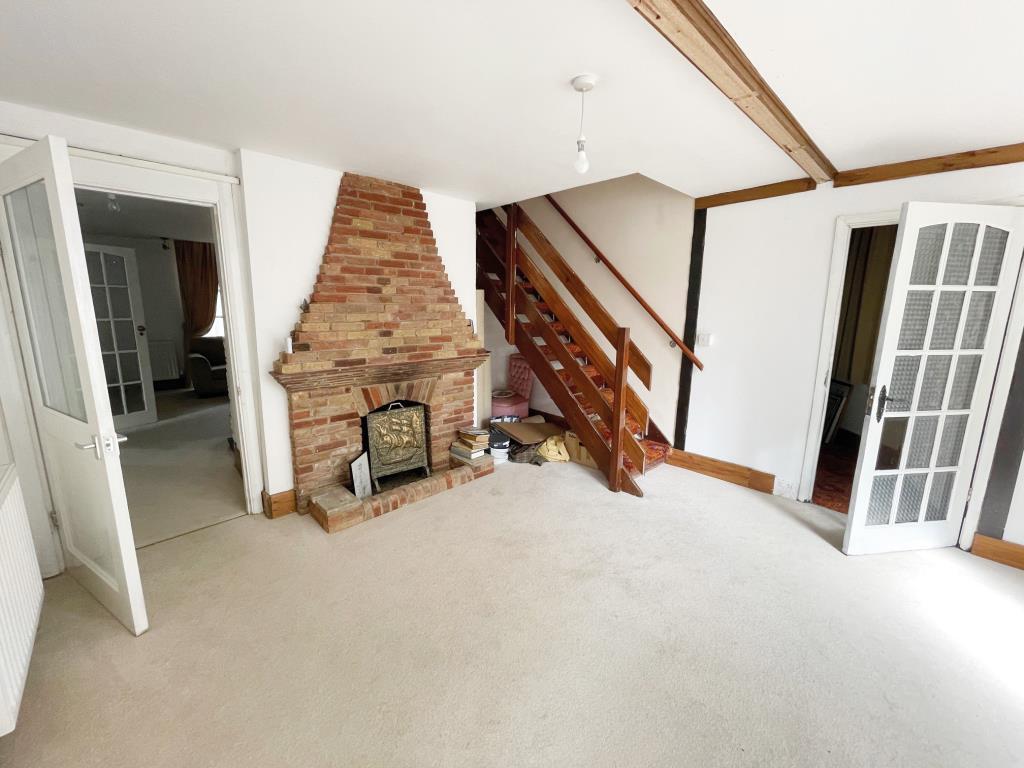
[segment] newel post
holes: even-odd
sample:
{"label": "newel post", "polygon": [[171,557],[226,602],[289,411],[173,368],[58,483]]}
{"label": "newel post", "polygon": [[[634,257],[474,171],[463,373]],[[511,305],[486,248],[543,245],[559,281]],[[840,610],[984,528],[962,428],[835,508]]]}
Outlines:
{"label": "newel post", "polygon": [[506,313],[505,323],[506,331],[506,340],[510,345],[515,346],[515,329],[517,318],[517,314],[515,305],[517,264],[517,243],[516,234],[518,229],[519,207],[517,203],[513,203],[508,209],[505,263]]}
{"label": "newel post", "polygon": [[627,384],[628,360],[630,341],[629,328],[619,327],[617,336],[614,380],[612,384],[613,388],[610,458],[608,470],[608,483],[611,490],[617,492],[621,490],[621,473],[623,469],[623,450],[624,436],[623,431],[626,427],[625,391]]}

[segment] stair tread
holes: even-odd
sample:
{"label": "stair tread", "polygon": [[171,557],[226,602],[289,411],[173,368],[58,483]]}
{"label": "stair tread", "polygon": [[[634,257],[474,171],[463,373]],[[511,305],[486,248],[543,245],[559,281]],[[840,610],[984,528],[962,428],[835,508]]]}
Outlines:
{"label": "stair tread", "polygon": [[[571,343],[565,344],[565,346],[573,357],[578,359],[586,357],[585,356],[582,349],[578,345]],[[558,360],[557,354],[551,346],[543,343],[539,348],[549,360]]]}

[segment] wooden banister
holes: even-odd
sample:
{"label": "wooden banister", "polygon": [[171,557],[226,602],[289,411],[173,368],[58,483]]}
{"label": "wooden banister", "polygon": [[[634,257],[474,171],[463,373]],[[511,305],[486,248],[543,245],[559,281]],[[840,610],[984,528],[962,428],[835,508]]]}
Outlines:
{"label": "wooden banister", "polygon": [[517,317],[515,292],[517,268],[517,239],[519,206],[514,202],[509,208],[507,214],[507,225],[505,265],[506,313],[506,340],[511,345],[515,346],[516,321]]}
{"label": "wooden banister", "polygon": [[[525,253],[521,246],[517,250],[517,266],[527,281],[533,285],[551,308],[554,314],[567,328],[574,341],[580,346],[591,363],[596,366],[605,382],[612,382],[614,375],[614,361],[610,360],[597,342],[583,326],[544,274]],[[501,276],[504,272],[504,250],[506,243],[504,228],[493,211],[478,213],[481,242],[487,246],[489,254],[486,258],[495,274]],[[646,433],[650,425],[648,407],[631,386],[626,388],[626,405],[628,410],[639,423],[642,431]],[[485,282],[485,297],[497,317],[504,318],[506,305],[490,288],[490,284]],[[614,346],[616,325],[609,339]],[[526,213],[520,210],[521,224]],[[500,311],[495,310],[492,301],[500,307]],[[629,364],[636,370],[633,359]]]}
{"label": "wooden banister", "polygon": [[613,399],[611,410],[611,422],[610,459],[608,469],[609,488],[617,493],[622,488],[621,479],[623,468],[623,446],[626,423],[625,392],[628,368],[629,344],[629,328],[618,327],[616,343],[615,377],[612,383]]}
{"label": "wooden banister", "polygon": [[700,370],[704,368],[703,364],[683,341],[650,305],[559,204],[549,193],[545,197],[594,254],[597,260],[605,265],[612,274],[644,309],[669,337],[672,343],[679,348],[687,359]]}
{"label": "wooden banister", "polygon": [[[518,219],[519,229],[539,256],[547,265],[609,342],[615,344],[618,324],[607,309],[597,298],[579,275],[569,264],[527,214],[524,210],[520,209]],[[650,390],[652,369],[651,362],[632,341],[630,348],[629,365],[643,385]]]}

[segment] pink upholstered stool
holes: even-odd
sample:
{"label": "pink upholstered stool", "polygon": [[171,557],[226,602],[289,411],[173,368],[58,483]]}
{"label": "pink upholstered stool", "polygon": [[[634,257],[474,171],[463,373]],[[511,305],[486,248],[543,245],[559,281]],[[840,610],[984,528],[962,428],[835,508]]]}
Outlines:
{"label": "pink upholstered stool", "polygon": [[508,390],[497,390],[492,393],[492,417],[512,415],[524,418],[529,415],[529,401],[534,379],[534,375],[525,358],[519,354],[514,354],[509,357],[508,364]]}

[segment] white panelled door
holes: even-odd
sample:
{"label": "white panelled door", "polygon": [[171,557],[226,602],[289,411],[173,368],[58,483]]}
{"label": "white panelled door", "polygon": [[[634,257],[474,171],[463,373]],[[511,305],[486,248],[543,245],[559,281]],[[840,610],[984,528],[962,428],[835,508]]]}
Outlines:
{"label": "white panelled door", "polygon": [[115,425],[119,429],[126,429],[157,421],[152,374],[146,334],[145,319],[134,249],[86,243],[85,250],[92,298],[106,379],[107,393]]}
{"label": "white panelled door", "polygon": [[847,555],[951,546],[957,542],[1024,248],[1024,210],[1007,206],[906,203],[903,208],[879,334],[868,403],[843,548]]}
{"label": "white panelled door", "polygon": [[148,625],[119,458],[118,440],[111,412],[66,142],[49,136],[0,163],[0,242],[33,402],[34,413],[69,572],[133,633],[142,634]]}

